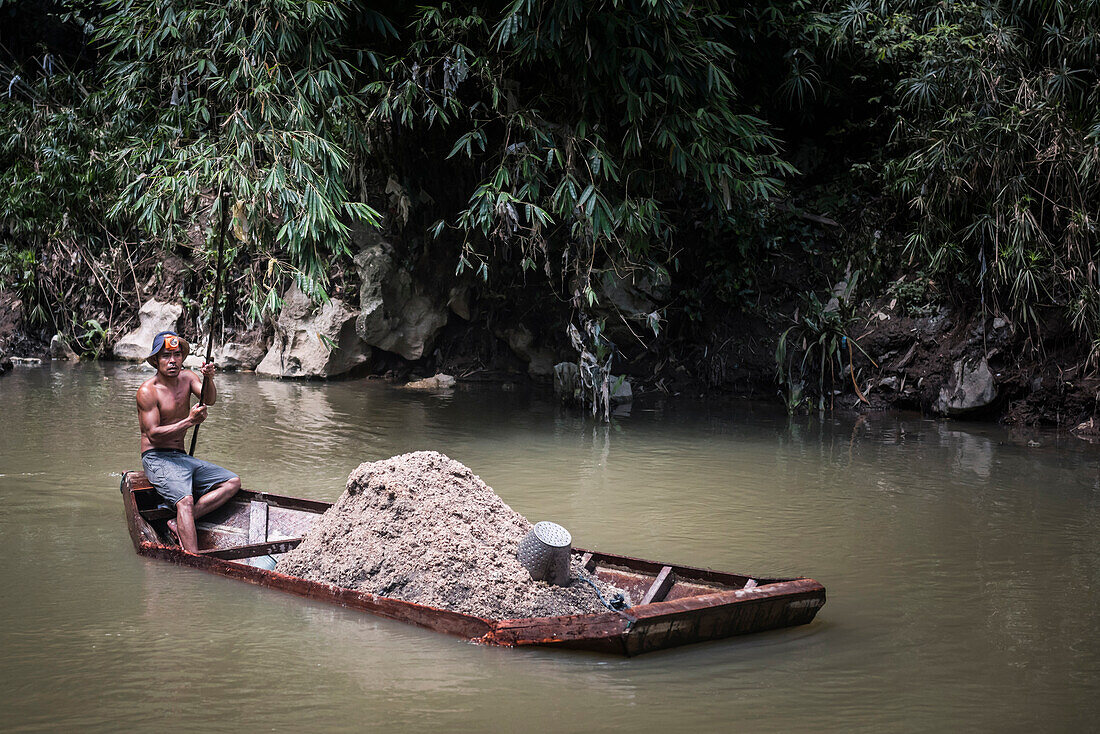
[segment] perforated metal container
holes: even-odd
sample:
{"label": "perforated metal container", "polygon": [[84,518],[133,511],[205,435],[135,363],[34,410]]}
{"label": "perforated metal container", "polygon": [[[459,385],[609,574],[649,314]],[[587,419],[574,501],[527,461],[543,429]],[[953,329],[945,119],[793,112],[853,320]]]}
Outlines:
{"label": "perforated metal container", "polygon": [[571,534],[563,527],[553,522],[543,521],[535,524],[531,531],[521,540],[518,550],[518,558],[534,580],[544,580],[550,583],[563,586],[568,584],[570,575]]}

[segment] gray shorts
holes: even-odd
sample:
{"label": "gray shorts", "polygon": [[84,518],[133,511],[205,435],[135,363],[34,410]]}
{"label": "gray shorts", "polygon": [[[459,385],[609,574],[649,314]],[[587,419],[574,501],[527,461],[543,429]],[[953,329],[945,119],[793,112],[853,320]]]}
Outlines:
{"label": "gray shorts", "polygon": [[150,482],[166,503],[173,506],[188,495],[197,499],[225,481],[237,477],[237,475],[215,464],[193,457],[182,451],[174,449],[153,449],[142,453],[142,462],[145,473]]}

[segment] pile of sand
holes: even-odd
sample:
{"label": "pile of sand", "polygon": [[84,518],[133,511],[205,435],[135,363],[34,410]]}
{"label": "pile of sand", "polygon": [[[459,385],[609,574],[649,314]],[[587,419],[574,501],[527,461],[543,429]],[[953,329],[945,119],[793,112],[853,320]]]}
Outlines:
{"label": "pile of sand", "polygon": [[577,578],[592,578],[606,598],[622,591],[594,578],[574,560],[571,585],[564,588],[533,580],[515,556],[520,541],[532,527],[528,520],[514,511],[469,468],[437,452],[416,452],[361,465],[349,475],[346,492],[320,519],[298,547],[280,559],[277,571],[309,579],[493,619],[592,613],[606,611],[591,586]]}

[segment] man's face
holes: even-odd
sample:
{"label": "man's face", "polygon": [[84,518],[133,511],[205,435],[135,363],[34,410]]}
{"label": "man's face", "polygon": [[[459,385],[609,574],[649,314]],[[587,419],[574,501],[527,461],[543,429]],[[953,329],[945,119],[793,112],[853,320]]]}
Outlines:
{"label": "man's face", "polygon": [[169,377],[173,377],[179,374],[182,364],[182,352],[178,349],[175,351],[166,351],[162,350],[158,355],[158,371]]}

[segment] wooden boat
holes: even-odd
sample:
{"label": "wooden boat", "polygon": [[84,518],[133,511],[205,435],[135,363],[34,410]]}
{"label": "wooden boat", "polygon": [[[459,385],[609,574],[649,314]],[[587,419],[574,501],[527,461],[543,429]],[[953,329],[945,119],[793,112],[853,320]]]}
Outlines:
{"label": "wooden boat", "polygon": [[825,602],[825,587],[810,578],[772,578],[734,574],[577,549],[586,568],[600,578],[628,591],[637,604],[623,611],[569,616],[499,620],[487,619],[283,574],[264,567],[264,559],[275,558],[297,546],[303,535],[331,503],[245,490],[198,522],[199,554],[185,553],[168,534],[166,522],[175,512],[159,507],[160,499],[142,472],[126,472],[120,486],[132,542],[139,554],[417,625],[484,644],[506,646],[535,645],[635,655],[651,651],[742,634],[809,623]]}

